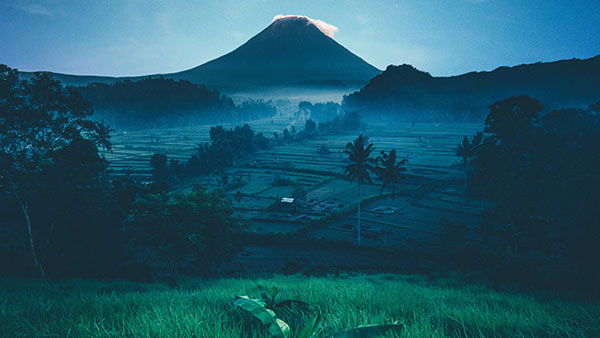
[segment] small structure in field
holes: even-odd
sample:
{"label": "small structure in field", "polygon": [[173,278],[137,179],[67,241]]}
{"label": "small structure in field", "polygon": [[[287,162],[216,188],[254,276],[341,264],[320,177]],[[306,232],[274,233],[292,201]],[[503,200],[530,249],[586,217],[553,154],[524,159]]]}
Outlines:
{"label": "small structure in field", "polygon": [[280,202],[283,208],[288,209],[286,210],[291,210],[295,211],[296,210],[296,206],[295,199],[290,197],[285,197],[281,198]]}

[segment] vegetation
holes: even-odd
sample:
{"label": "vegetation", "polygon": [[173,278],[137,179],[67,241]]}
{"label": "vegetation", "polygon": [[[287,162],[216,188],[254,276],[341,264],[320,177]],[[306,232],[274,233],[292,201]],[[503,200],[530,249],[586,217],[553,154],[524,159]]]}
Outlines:
{"label": "vegetation", "polygon": [[392,149],[389,154],[384,151],[381,151],[381,155],[377,159],[377,163],[382,162],[382,167],[375,168],[378,178],[382,181],[382,185],[380,193],[386,188],[391,191],[391,199],[394,200],[396,191],[396,185],[400,182],[401,178],[401,173],[406,171],[406,168],[402,166],[407,163],[407,159],[403,159],[397,162],[396,161],[397,156],[396,154],[396,150]]}
{"label": "vegetation", "polygon": [[[431,165],[424,169],[411,161],[411,175],[403,177],[407,161],[400,159],[390,140],[398,135],[381,136],[381,145],[390,147],[372,159],[374,147],[363,134],[347,144],[348,134],[362,128],[359,113],[350,110],[325,123],[306,118],[303,131],[291,126],[272,139],[246,125],[229,129],[219,126],[210,128],[210,142],[201,143],[187,160],[156,152],[149,160],[154,182],[143,185],[129,174],[113,176],[103,155],[112,156],[111,127],[91,119],[93,109],[74,88],[66,88],[45,74],[38,74],[28,81],[18,81],[16,70],[0,67],[0,260],[2,272],[14,279],[0,280],[0,335],[39,336],[43,335],[266,337],[352,337],[366,332],[402,327],[399,336],[598,336],[599,306],[558,300],[555,294],[528,296],[524,290],[537,287],[594,300],[598,298],[600,232],[597,225],[600,176],[598,159],[600,132],[600,102],[583,109],[545,110],[541,102],[527,96],[512,97],[492,104],[482,132],[461,139],[433,137],[442,156],[426,154]],[[258,282],[280,288],[260,288],[261,298],[251,298],[250,280],[185,280],[185,276],[222,277],[223,266],[232,274],[246,274],[241,262],[255,257],[270,263],[259,250],[266,248],[283,251],[304,248],[327,256],[326,249],[349,255],[339,268],[360,271],[416,271],[429,274],[433,280],[397,275],[347,277],[334,270],[322,272],[328,278],[274,277]],[[344,215],[358,205],[358,242],[361,246],[361,201],[363,192],[372,202],[388,188],[392,200],[368,208],[371,219],[363,218],[364,247],[353,246],[353,216]],[[148,285],[120,282],[14,280],[15,275],[65,278],[126,278],[155,283]],[[447,165],[448,172],[434,171],[441,157],[450,163],[459,155],[464,173],[465,195],[456,193],[456,171]],[[280,271],[312,273],[325,267],[302,266],[301,260],[288,260]],[[391,264],[344,266],[356,256],[374,261],[384,254]],[[463,285],[459,273],[481,273],[481,286]],[[269,208],[282,195],[296,198],[294,208]],[[378,248],[381,233],[387,245],[389,226],[393,226],[395,245]],[[317,105],[299,104],[302,118],[311,117]],[[182,186],[190,178],[203,182],[212,181],[209,188]],[[413,246],[407,233],[430,245],[431,251]],[[409,183],[395,202],[396,187],[404,177]],[[246,250],[235,264],[225,264],[246,244]],[[358,202],[354,196],[355,186],[341,178],[342,169],[347,179],[358,184]],[[443,279],[437,272],[446,269],[455,278]],[[428,146],[425,133],[413,144]],[[241,217],[236,216],[230,199],[236,200]],[[340,165],[341,152],[348,156],[345,167]],[[312,139],[327,135],[328,145]],[[252,221],[263,222],[259,230],[252,229]],[[292,301],[276,302],[279,293]],[[372,173],[381,181],[381,187],[373,184]],[[508,293],[507,284],[523,293]],[[235,307],[250,311],[258,322]],[[288,120],[268,131],[281,130]],[[156,282],[167,280],[171,290]],[[265,153],[256,151],[282,144]],[[171,188],[182,184],[177,194]],[[240,219],[250,219],[246,228]],[[274,234],[278,226],[287,230]]]}
{"label": "vegetation", "polygon": [[464,190],[466,194],[467,188],[467,184],[469,168],[469,162],[472,157],[476,154],[480,147],[484,136],[482,132],[477,132],[477,134],[470,139],[465,136],[462,141],[457,147],[456,151],[456,155],[461,158],[464,171]]}
{"label": "vegetation", "polygon": [[296,117],[304,119],[311,119],[315,121],[319,121],[324,122],[333,120],[341,114],[341,105],[337,103],[333,102],[319,103],[312,104],[311,102],[303,101],[298,104],[298,110],[295,114]]}
{"label": "vegetation", "polygon": [[[97,144],[110,149],[109,129],[100,123],[89,120],[93,109],[73,89],[65,88],[48,74],[37,74],[29,81],[18,81],[18,75],[16,70],[0,65],[0,185],[2,192],[11,195],[22,212],[31,259],[39,275],[45,276],[44,264],[49,251],[61,244],[52,242],[57,233],[74,234],[66,229],[72,227],[78,218],[70,212],[78,208],[83,208],[81,201],[75,201],[68,212],[67,207],[74,197],[79,196],[97,199],[88,195],[101,194],[103,174],[107,164],[97,155]],[[37,216],[45,215],[42,221],[36,221]],[[70,197],[67,192],[74,193]]]}
{"label": "vegetation", "polygon": [[[596,105],[586,109],[568,109],[545,112],[540,102],[527,96],[518,96],[494,103],[485,122],[485,136],[480,145],[473,147],[473,159],[467,162],[468,156],[463,156],[463,160],[472,167],[470,194],[495,201],[495,207],[485,211],[482,226],[488,238],[496,238],[504,253],[496,260],[517,262],[527,274],[519,277],[533,283],[586,289],[597,294],[596,285],[600,275],[596,258],[600,256],[600,229],[597,221],[600,215],[595,203],[600,197],[600,175],[598,159],[600,132],[600,116]],[[479,133],[474,140],[482,138]]]}
{"label": "vegetation", "polygon": [[357,139],[347,144],[345,152],[348,156],[351,163],[344,167],[344,173],[351,182],[355,180],[358,184],[358,194],[357,229],[357,242],[360,247],[361,233],[360,216],[361,206],[361,186],[366,183],[373,183],[369,173],[375,170],[374,164],[376,164],[375,160],[370,158],[370,155],[373,149],[373,144],[368,143],[368,138],[361,134]]}
{"label": "vegetation", "polygon": [[[181,270],[187,269],[188,273],[196,271],[208,275],[215,275],[222,264],[236,252],[232,238],[239,224],[232,218],[233,210],[230,202],[224,201],[222,193],[218,191],[209,192],[198,186],[189,193],[170,196],[160,195],[152,195],[134,202],[131,218],[127,221],[125,229],[131,236],[130,244],[139,253],[134,255],[139,262],[152,268],[165,270],[170,277],[177,278]],[[191,266],[195,271],[189,271]]]}
{"label": "vegetation", "polygon": [[248,120],[276,115],[276,109],[271,103],[258,100],[248,100],[236,105],[230,97],[222,94],[217,89],[210,89],[203,85],[197,85],[185,80],[177,81],[160,77],[150,77],[136,81],[118,81],[112,84],[100,83],[93,83],[83,87],[79,87],[72,89],[82,94],[85,99],[91,102],[96,111],[96,115],[122,128],[132,128],[187,124],[192,123],[205,123],[222,120],[224,116],[228,116],[227,120]]}
{"label": "vegetation", "polygon": [[[122,276],[152,280],[151,274],[156,267],[167,261],[165,272],[176,276],[187,260],[192,258],[196,269],[195,273],[214,275],[218,268],[234,251],[232,236],[237,224],[232,217],[233,210],[222,194],[197,188],[188,194],[169,196],[151,194],[168,192],[168,188],[155,185],[148,188],[137,183],[130,177],[109,177],[108,162],[98,154],[98,145],[110,149],[110,128],[100,123],[89,120],[93,110],[72,87],[65,88],[47,74],[37,74],[29,81],[19,81],[15,70],[3,66],[0,70],[0,212],[0,257],[5,268],[1,273],[11,275],[15,274],[60,277],[107,277]],[[158,181],[166,180],[176,162],[167,163],[166,156],[156,155],[151,160]],[[243,134],[249,128],[240,128],[233,135]],[[229,156],[240,156],[239,149],[234,147],[238,152]]]}
{"label": "vegetation", "polygon": [[[174,337],[191,336],[213,338],[272,337],[259,322],[250,320],[232,304],[235,295],[251,295],[256,293],[256,283],[263,285],[277,285],[282,299],[296,299],[306,301],[321,311],[324,319],[318,337],[329,337],[332,333],[362,325],[399,323],[403,325],[399,337],[594,337],[600,335],[600,309],[597,304],[558,300],[548,301],[544,295],[530,295],[496,291],[482,286],[457,284],[456,280],[440,280],[432,283],[420,276],[385,275],[350,277],[342,275],[327,277],[276,276],[266,279],[183,280],[177,289],[171,289],[163,284],[138,284],[130,282],[107,282],[72,280],[55,281],[16,280],[0,279],[0,336],[133,336]],[[311,326],[314,315],[285,317],[291,329],[291,337],[299,337],[302,328]]]}
{"label": "vegetation", "polygon": [[375,77],[365,86],[358,91],[345,96],[342,105],[343,110],[358,110],[365,118],[399,120],[408,122],[419,121],[437,122],[446,121],[468,121],[479,122],[485,118],[489,104],[499,98],[522,94],[535,95],[548,107],[555,109],[587,104],[599,100],[600,84],[594,80],[600,77],[600,55],[584,60],[575,59],[553,62],[522,65],[511,67],[501,67],[490,72],[475,72],[449,77],[434,77],[409,65],[388,66],[385,71]]}

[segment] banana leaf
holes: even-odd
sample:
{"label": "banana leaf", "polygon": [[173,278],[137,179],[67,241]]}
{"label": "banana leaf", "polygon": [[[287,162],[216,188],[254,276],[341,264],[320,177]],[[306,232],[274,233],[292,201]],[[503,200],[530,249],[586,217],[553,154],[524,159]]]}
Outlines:
{"label": "banana leaf", "polygon": [[310,338],[315,336],[321,329],[323,322],[323,317],[321,313],[318,313],[316,317],[300,332],[298,338]]}
{"label": "banana leaf", "polygon": [[275,313],[271,310],[266,308],[263,301],[255,299],[251,299],[246,296],[237,296],[232,305],[239,307],[248,312],[261,321],[271,335],[276,338],[288,338],[290,335],[290,328],[286,323],[276,317]]}

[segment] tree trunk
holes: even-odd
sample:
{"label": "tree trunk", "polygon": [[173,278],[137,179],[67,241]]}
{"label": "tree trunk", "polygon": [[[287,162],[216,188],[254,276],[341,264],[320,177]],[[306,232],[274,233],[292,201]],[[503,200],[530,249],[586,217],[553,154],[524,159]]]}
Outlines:
{"label": "tree trunk", "polygon": [[468,169],[466,161],[464,164],[464,192],[466,196],[467,191],[467,187]]}
{"label": "tree trunk", "polygon": [[360,248],[361,242],[361,221],[360,217],[361,205],[361,186],[359,183],[359,191],[358,210],[358,234],[357,239],[358,245]]}
{"label": "tree trunk", "polygon": [[38,271],[41,278],[45,277],[45,272],[42,263],[38,259],[35,247],[30,217],[29,215],[28,204],[26,201],[24,204],[16,194],[14,195],[17,196],[17,200],[22,210],[26,223],[28,233],[30,250],[31,250],[32,257],[35,267]]}

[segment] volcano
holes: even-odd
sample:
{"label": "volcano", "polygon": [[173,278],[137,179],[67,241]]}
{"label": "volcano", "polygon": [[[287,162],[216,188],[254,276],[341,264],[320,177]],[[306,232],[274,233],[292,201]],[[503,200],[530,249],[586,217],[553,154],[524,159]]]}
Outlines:
{"label": "volcano", "polygon": [[208,86],[223,89],[240,89],[255,86],[261,87],[284,86],[336,86],[359,87],[365,84],[381,71],[354,54],[321,31],[309,18],[297,16],[290,16],[277,19],[261,32],[230,53],[189,70],[167,76],[176,79],[183,79],[196,83],[202,83]]}
{"label": "volcano", "polygon": [[[188,81],[224,91],[248,91],[282,87],[357,89],[366,84],[381,71],[351,52],[324,33],[315,25],[313,20],[303,16],[286,16],[275,20],[264,30],[230,53],[191,69],[176,73],[147,75]],[[148,76],[128,77],[83,76],[53,73],[54,77],[65,84],[79,86],[95,82],[110,83],[120,80],[139,80]],[[21,77],[27,79],[33,75],[29,72],[21,72]]]}

